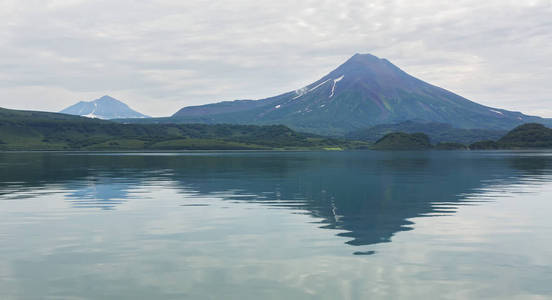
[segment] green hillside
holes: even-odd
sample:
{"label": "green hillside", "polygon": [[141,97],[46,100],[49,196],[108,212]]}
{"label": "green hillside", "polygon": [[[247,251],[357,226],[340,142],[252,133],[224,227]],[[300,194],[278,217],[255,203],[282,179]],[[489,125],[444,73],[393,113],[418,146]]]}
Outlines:
{"label": "green hillside", "polygon": [[552,129],[546,127],[540,124],[531,123],[522,125],[514,129],[497,141],[500,148],[514,149],[519,148],[552,148]]}
{"label": "green hillside", "polygon": [[228,150],[251,149],[340,149],[362,147],[367,145],[361,142],[352,142],[321,137],[309,134],[298,133],[282,125],[261,126],[247,125],[235,125],[219,124],[215,125],[199,124],[123,124],[114,122],[55,113],[10,110],[0,108],[0,150],[166,150]]}
{"label": "green hillside", "polygon": [[438,150],[468,150],[468,147],[465,145],[460,143],[450,142],[439,142],[441,143],[437,143],[433,148],[433,149]]}
{"label": "green hillside", "polygon": [[497,150],[499,149],[499,145],[494,141],[490,140],[486,140],[482,141],[479,141],[469,145],[469,149],[472,150]]}
{"label": "green hillside", "polygon": [[419,133],[409,134],[401,132],[394,132],[386,135],[376,142],[372,147],[372,149],[377,150],[428,150],[432,148],[429,137],[423,133]]}
{"label": "green hillside", "polygon": [[463,143],[446,142],[442,142],[432,145],[428,136],[422,133],[416,133],[410,134],[402,132],[398,132],[390,133],[379,139],[371,148],[375,150],[427,150],[431,149],[438,150],[505,150],[528,149],[552,149],[552,129],[548,128],[543,125],[534,123],[530,123],[519,126],[512,130],[502,137],[497,140],[484,140],[472,143],[467,148]]}
{"label": "green hillside", "polygon": [[541,124],[529,123],[517,127],[509,132],[504,136],[496,141],[489,140],[477,142],[470,145],[469,149],[476,150],[485,150],[508,149],[552,149],[552,129],[548,128]]}
{"label": "green hillside", "polygon": [[[264,126],[219,124],[126,124],[55,113],[11,110],[0,108],[0,150],[204,150],[291,149],[361,149],[388,150],[455,150],[466,149],[463,143],[440,142],[433,146],[430,137],[423,133],[391,132],[380,138],[372,145],[367,141],[344,140],[296,132],[283,125],[268,125]],[[552,148],[552,130],[540,124],[531,123],[519,126],[497,140],[485,140],[473,143],[468,148],[472,150],[503,149],[543,149]],[[451,129],[445,126],[434,131]],[[420,126],[408,123],[401,126]]]}
{"label": "green hillside", "polygon": [[361,130],[357,130],[349,133],[346,137],[351,139],[371,142],[375,142],[387,134],[394,132],[415,133],[423,133],[429,136],[432,143],[455,142],[453,143],[469,144],[483,140],[496,140],[507,134],[506,130],[465,129],[455,128],[450,125],[445,123],[407,121],[395,124],[384,124]]}

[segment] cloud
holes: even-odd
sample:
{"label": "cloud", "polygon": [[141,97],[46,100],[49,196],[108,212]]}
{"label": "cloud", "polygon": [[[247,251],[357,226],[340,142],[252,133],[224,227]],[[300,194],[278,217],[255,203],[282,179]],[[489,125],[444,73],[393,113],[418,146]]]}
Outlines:
{"label": "cloud", "polygon": [[252,1],[130,1],[19,1],[3,0],[0,4],[0,106],[15,108],[57,111],[79,100],[91,100],[107,93],[118,98],[144,113],[160,116],[169,115],[184,106],[231,99],[262,98],[297,89],[321,77],[355,53],[370,53],[387,58],[412,75],[455,92],[482,104],[551,117],[552,46],[552,1],[477,1],[473,0],[445,1],[357,1],[353,0],[331,1]]}

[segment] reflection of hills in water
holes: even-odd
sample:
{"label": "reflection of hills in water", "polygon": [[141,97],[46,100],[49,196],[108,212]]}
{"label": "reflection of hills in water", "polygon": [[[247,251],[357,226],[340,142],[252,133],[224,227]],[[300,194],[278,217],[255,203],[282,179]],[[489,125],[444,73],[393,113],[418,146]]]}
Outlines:
{"label": "reflection of hills in water", "polygon": [[453,152],[361,152],[327,153],[249,153],[201,154],[166,156],[148,155],[119,155],[1,154],[0,161],[9,163],[2,171],[2,186],[9,182],[19,182],[23,188],[38,187],[50,184],[62,184],[71,192],[67,197],[72,204],[79,207],[98,207],[111,209],[128,199],[128,192],[149,182],[153,185],[161,180],[176,183],[186,192],[194,191],[199,195],[215,194],[227,200],[252,201],[294,210],[304,210],[313,216],[322,219],[322,228],[339,229],[347,232],[339,235],[353,238],[347,243],[354,245],[366,245],[389,241],[395,232],[411,229],[409,219],[416,217],[453,213],[458,205],[469,204],[463,196],[485,187],[487,183],[516,183],[523,178],[545,174],[552,158],[548,156],[525,156],[493,153]]}

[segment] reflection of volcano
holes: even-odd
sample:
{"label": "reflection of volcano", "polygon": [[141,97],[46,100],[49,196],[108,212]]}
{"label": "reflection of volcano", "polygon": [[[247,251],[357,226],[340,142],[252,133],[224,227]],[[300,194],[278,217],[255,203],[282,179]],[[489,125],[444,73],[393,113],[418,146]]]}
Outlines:
{"label": "reflection of volcano", "polygon": [[[339,235],[353,238],[347,243],[353,245],[365,245],[386,242],[398,231],[412,230],[410,218],[454,213],[458,206],[465,204],[463,196],[476,191],[491,182],[515,182],[525,175],[525,158],[494,158],[483,154],[461,153],[374,153],[359,152],[340,155],[322,153],[293,156],[275,161],[269,156],[253,160],[246,158],[236,159],[226,162],[221,159],[217,164],[217,170],[193,167],[200,161],[182,161],[182,167],[175,170],[181,185],[190,186],[200,194],[236,190],[225,198],[233,200],[244,200],[243,196],[256,195],[255,199],[248,200],[291,209],[307,210],[313,216],[322,218],[322,228],[346,230]],[[534,159],[529,159],[529,172],[533,172],[536,164]],[[539,160],[543,168],[549,159]],[[250,170],[240,174],[236,169]],[[193,174],[184,170],[197,170]]]}
{"label": "reflection of volcano", "polygon": [[[42,154],[25,154],[28,158],[21,160],[34,162],[2,170],[0,188],[8,182],[23,182],[24,187],[34,187],[49,184],[60,184],[72,191],[67,198],[77,207],[98,207],[114,209],[120,203],[128,198],[128,192],[147,183],[154,185],[162,182],[172,182],[171,187],[180,187],[188,193],[194,191],[199,195],[215,195],[226,200],[256,202],[296,211],[305,211],[311,215],[322,219],[321,228],[346,230],[342,235],[352,238],[348,243],[352,245],[367,245],[389,241],[396,232],[412,229],[410,219],[414,217],[453,213],[458,206],[465,203],[465,194],[473,193],[491,183],[515,183],[521,180],[542,175],[552,160],[549,156],[526,156],[492,153],[454,152],[370,152],[318,153],[308,152],[304,153],[253,153],[201,154],[166,156],[146,155],[113,156]],[[0,154],[0,160],[10,161],[10,155]],[[175,201],[175,207],[180,207],[181,202]],[[19,154],[11,159],[21,159]]]}
{"label": "reflection of volcano", "polygon": [[119,204],[126,202],[126,198],[128,197],[128,190],[131,189],[134,183],[125,183],[114,181],[110,178],[100,177],[96,180],[86,181],[83,184],[79,182],[73,185],[69,185],[69,188],[74,191],[65,196],[76,207],[90,208],[113,209]]}

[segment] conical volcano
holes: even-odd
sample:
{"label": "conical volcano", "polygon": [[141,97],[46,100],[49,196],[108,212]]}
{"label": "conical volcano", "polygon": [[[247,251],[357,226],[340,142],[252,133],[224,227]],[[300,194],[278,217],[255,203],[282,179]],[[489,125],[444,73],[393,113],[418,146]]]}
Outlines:
{"label": "conical volcano", "polygon": [[112,97],[107,95],[92,101],[81,101],[71,106],[64,109],[60,113],[76,115],[93,118],[105,119],[128,118],[149,118],[149,116],[140,113],[132,109],[126,104]]}
{"label": "conical volcano", "polygon": [[230,123],[253,124],[283,124],[297,130],[327,135],[339,135],[381,124],[392,124],[408,121],[446,123],[458,128],[497,129],[510,129],[520,124],[530,122],[539,122],[543,119],[478,104],[451,92],[418,79],[408,74],[387,60],[368,54],[356,54],[336,69],[312,84],[278,96],[259,100],[237,100],[199,106],[186,107],[173,115],[173,119],[183,122]]}

